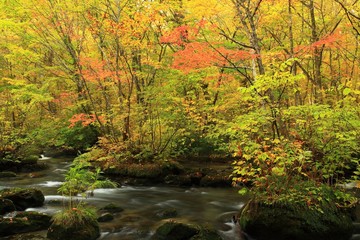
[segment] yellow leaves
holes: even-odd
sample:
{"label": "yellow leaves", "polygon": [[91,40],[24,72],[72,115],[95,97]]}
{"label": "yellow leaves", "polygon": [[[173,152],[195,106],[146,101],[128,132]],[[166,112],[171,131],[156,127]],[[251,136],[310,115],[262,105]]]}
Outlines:
{"label": "yellow leaves", "polygon": [[216,20],[224,22],[230,23],[235,15],[234,9],[230,0],[185,0],[184,3],[184,8],[188,9],[188,13],[186,16],[186,20],[191,20],[195,19],[199,20],[203,19],[210,20]]}

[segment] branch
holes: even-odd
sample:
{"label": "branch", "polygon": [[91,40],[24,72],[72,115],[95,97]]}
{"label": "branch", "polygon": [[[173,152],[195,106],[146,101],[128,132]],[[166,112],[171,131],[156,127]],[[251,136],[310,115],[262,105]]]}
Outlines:
{"label": "branch", "polygon": [[252,14],[252,17],[254,17],[259,8],[261,3],[263,0],[258,0],[258,1],[254,10]]}
{"label": "branch", "polygon": [[231,37],[230,37],[224,33],[220,33],[220,35],[225,37],[226,39],[231,41],[237,44],[242,47],[252,49],[256,50],[255,49],[253,46],[247,45],[243,43],[239,42],[233,38]]}

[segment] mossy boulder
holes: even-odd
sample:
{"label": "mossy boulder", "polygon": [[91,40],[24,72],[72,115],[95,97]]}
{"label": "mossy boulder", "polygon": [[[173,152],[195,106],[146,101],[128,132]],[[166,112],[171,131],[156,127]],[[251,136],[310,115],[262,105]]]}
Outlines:
{"label": "mossy boulder", "polygon": [[295,203],[267,204],[251,200],[242,208],[239,221],[242,230],[257,240],[316,240],[320,239],[335,240],[347,240],[351,237],[353,230],[352,220],[349,212],[339,209],[334,203],[330,203],[310,208],[305,204]]}
{"label": "mossy boulder", "polygon": [[6,189],[0,190],[0,197],[2,198],[11,200],[15,206],[17,211],[22,211],[28,208],[33,207],[39,207],[43,205],[45,199],[44,195],[40,190],[32,188],[30,189],[13,188],[10,188]]}
{"label": "mossy boulder", "polygon": [[110,213],[102,213],[104,214],[100,214],[102,215],[98,217],[97,220],[99,222],[108,222],[113,220],[114,219],[114,215]]}
{"label": "mossy boulder", "polygon": [[198,234],[197,234],[190,238],[190,240],[223,240],[222,238],[215,229],[208,227],[200,227],[199,230]]}
{"label": "mossy boulder", "polygon": [[12,201],[8,199],[0,198],[0,215],[4,215],[3,214],[11,212],[16,210],[16,208]]}
{"label": "mossy boulder", "polygon": [[176,209],[172,208],[167,208],[169,209],[164,209],[157,212],[156,215],[158,218],[162,219],[173,218],[178,216],[178,213]]}
{"label": "mossy boulder", "polygon": [[50,221],[51,217],[47,215],[42,213],[32,212],[20,212],[22,213],[18,213],[15,217],[11,218],[0,218],[0,236],[6,236],[21,233],[31,232],[41,230],[47,229],[50,225]]}
{"label": "mossy boulder", "polygon": [[71,239],[74,240],[93,240],[97,239],[100,235],[100,230],[99,225],[95,217],[91,216],[85,212],[87,210],[82,210],[74,208],[75,209],[70,209],[63,212],[61,214],[54,218],[52,223],[48,229],[47,236],[48,239],[55,240]]}
{"label": "mossy boulder", "polygon": [[36,164],[39,158],[39,156],[37,155],[31,155],[27,156],[21,159],[21,163],[24,164],[28,164],[33,165],[31,164]]}
{"label": "mossy boulder", "polygon": [[18,171],[18,170],[20,167],[20,161],[12,159],[0,159],[0,171]]}
{"label": "mossy boulder", "polygon": [[213,175],[207,175],[202,178],[201,177],[200,186],[205,187],[230,187],[232,183],[232,182],[231,178],[227,175],[217,173]]}
{"label": "mossy boulder", "polygon": [[10,171],[2,171],[4,172],[0,172],[0,178],[8,178],[15,177],[18,175],[14,172]]}
{"label": "mossy boulder", "polygon": [[215,229],[210,228],[197,225],[186,224],[174,221],[170,221],[165,223],[158,228],[155,233],[151,238],[151,240],[208,240],[222,240],[222,239]]}
{"label": "mossy boulder", "polygon": [[151,240],[170,240],[168,239],[175,240],[187,240],[196,235],[199,231],[199,229],[195,226],[181,223],[172,221],[169,221],[159,227],[151,238]]}
{"label": "mossy boulder", "polygon": [[101,210],[99,211],[103,211],[111,213],[118,213],[124,211],[124,209],[123,208],[112,203],[109,203],[109,204],[99,209]]}

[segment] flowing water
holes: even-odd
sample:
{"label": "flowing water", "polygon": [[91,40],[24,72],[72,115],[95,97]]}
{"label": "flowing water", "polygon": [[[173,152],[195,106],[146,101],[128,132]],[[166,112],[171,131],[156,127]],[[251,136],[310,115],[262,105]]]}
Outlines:
{"label": "flowing water", "polygon": [[[158,216],[160,212],[169,209],[175,209],[179,215],[173,219],[186,223],[192,223],[205,225],[215,227],[219,232],[224,240],[240,240],[240,235],[238,225],[232,222],[232,216],[237,214],[245,201],[237,193],[236,189],[206,188],[182,188],[162,186],[144,187],[122,186],[115,189],[96,189],[93,196],[83,200],[98,208],[100,208],[110,203],[113,203],[124,208],[124,211],[116,215],[113,221],[106,223],[101,223],[102,234],[100,239],[113,239],[132,240],[149,239],[157,227],[167,220],[161,220]],[[72,159],[66,158],[53,158],[43,157],[38,161],[44,161],[49,165],[49,169],[38,172],[20,174],[15,178],[0,182],[0,189],[7,187],[35,187],[41,189],[45,195],[45,205],[39,208],[27,209],[53,214],[62,208],[61,202],[67,199],[57,194],[57,188],[61,185],[64,180],[64,175],[71,164]]]}

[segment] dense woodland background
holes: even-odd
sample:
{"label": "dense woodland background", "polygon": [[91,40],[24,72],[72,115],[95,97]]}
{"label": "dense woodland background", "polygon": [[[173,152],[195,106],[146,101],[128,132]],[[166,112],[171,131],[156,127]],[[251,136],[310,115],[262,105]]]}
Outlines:
{"label": "dense woodland background", "polygon": [[150,1],[132,0],[40,0],[35,2],[26,0],[0,0],[0,15],[0,148],[2,157],[13,151],[22,152],[25,146],[48,147],[59,147],[83,152],[92,146],[102,151],[100,160],[105,161],[110,165],[124,158],[143,160],[182,157],[235,157],[235,181],[244,183],[253,178],[262,181],[271,175],[290,176],[298,173],[304,177],[330,183],[346,175],[346,169],[356,169],[359,159],[360,127],[360,98],[359,61],[360,4],[358,0],[157,0]]}

